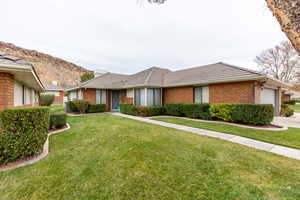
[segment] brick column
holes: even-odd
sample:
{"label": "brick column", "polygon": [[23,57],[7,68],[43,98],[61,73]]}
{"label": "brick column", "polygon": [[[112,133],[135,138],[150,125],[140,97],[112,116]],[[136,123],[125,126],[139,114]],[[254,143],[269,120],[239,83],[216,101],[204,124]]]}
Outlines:
{"label": "brick column", "polygon": [[15,106],[14,105],[14,78],[12,74],[0,72],[0,109],[2,109]]}

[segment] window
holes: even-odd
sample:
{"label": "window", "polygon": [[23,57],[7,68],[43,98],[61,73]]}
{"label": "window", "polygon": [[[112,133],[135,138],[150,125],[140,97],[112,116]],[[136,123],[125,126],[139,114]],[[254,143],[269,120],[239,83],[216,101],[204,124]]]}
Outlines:
{"label": "window", "polygon": [[83,100],[83,91],[82,90],[78,90],[77,96],[79,100]]}
{"label": "window", "polygon": [[96,104],[106,104],[106,90],[96,90]]}
{"label": "window", "polygon": [[194,90],[194,103],[209,103],[209,87],[207,86],[205,87],[195,87]]}
{"label": "window", "polygon": [[132,89],[127,89],[126,92],[126,97],[129,98],[133,98],[134,96],[134,90]]}
{"label": "window", "polygon": [[135,89],[134,95],[135,99],[135,105],[140,106],[145,106],[145,89],[143,88],[139,88],[141,89]]}
{"label": "window", "polygon": [[78,98],[77,91],[71,91],[69,94],[70,100],[73,100]]}
{"label": "window", "polygon": [[161,89],[159,88],[148,88],[147,91],[147,106],[161,106]]}

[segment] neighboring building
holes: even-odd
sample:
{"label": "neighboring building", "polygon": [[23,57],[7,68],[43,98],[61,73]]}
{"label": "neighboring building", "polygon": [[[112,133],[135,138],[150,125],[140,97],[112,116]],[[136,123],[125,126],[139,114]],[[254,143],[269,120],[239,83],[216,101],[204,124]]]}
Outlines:
{"label": "neighboring building", "polygon": [[273,104],[276,110],[276,114],[280,114],[280,107],[282,100],[282,88],[287,88],[291,86],[279,81],[265,76],[257,72],[223,63],[217,63],[209,65],[187,69],[176,71],[154,67],[132,75],[127,75],[108,73],[101,75],[74,88],[68,89],[70,99],[84,99],[93,104],[97,103],[106,104],[106,111],[119,110],[119,103],[128,103],[143,106],[160,106],[169,103],[229,103],[252,104]]}
{"label": "neighboring building", "polygon": [[291,98],[294,93],[289,90],[283,90],[282,95],[282,103],[286,102],[291,100]]}
{"label": "neighboring building", "polygon": [[296,93],[292,95],[291,98],[293,100],[300,100],[300,93]]}
{"label": "neighboring building", "polygon": [[44,89],[42,84],[35,71],[33,65],[23,60],[6,54],[0,51],[0,109],[10,108],[11,107],[34,106],[39,105],[39,95]]}
{"label": "neighboring building", "polygon": [[60,86],[59,87],[56,81],[52,81],[52,83],[51,84],[45,83],[43,84],[45,88],[45,92],[43,93],[49,94],[53,94],[55,96],[55,100],[54,100],[53,104],[63,104],[64,102],[64,88]]}

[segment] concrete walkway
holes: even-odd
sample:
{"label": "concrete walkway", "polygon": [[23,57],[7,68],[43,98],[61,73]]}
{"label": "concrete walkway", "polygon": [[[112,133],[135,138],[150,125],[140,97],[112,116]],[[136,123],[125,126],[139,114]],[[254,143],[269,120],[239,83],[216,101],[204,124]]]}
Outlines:
{"label": "concrete walkway", "polygon": [[144,122],[162,126],[166,127],[173,128],[184,131],[190,132],[195,134],[208,136],[217,138],[244,145],[250,147],[257,149],[262,150],[295,159],[300,160],[300,150],[295,149],[269,143],[259,141],[239,136],[212,131],[196,128],[180,125],[164,122],[153,120],[152,119],[133,116],[123,114],[119,113],[110,113],[110,114],[121,117],[127,118]]}
{"label": "concrete walkway", "polygon": [[299,113],[295,113],[294,116],[290,117],[275,117],[272,123],[272,124],[276,124],[276,125],[289,127],[294,128],[300,128],[300,115]]}

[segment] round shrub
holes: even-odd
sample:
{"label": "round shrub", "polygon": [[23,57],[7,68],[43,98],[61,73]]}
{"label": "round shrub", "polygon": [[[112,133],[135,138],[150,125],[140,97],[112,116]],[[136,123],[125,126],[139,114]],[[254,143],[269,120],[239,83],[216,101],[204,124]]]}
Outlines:
{"label": "round shrub", "polygon": [[294,115],[294,110],[287,104],[282,104],[281,107],[281,111],[280,115],[284,117],[290,117]]}
{"label": "round shrub", "polygon": [[54,102],[55,96],[52,94],[41,94],[40,97],[40,105],[43,106],[49,106]]}
{"label": "round shrub", "polygon": [[48,131],[49,125],[49,107],[35,107],[33,108],[21,108],[7,109],[0,113],[0,122],[1,126],[0,135],[0,164],[5,164],[11,162],[30,156],[40,153],[47,138]]}
{"label": "round shrub", "polygon": [[86,113],[87,110],[89,106],[89,102],[84,100],[75,100],[72,102],[76,108],[81,114]]}
{"label": "round shrub", "polygon": [[50,115],[50,129],[61,128],[62,128],[66,125],[67,121],[67,117],[66,113],[62,112],[57,112],[59,113],[54,113]]}

